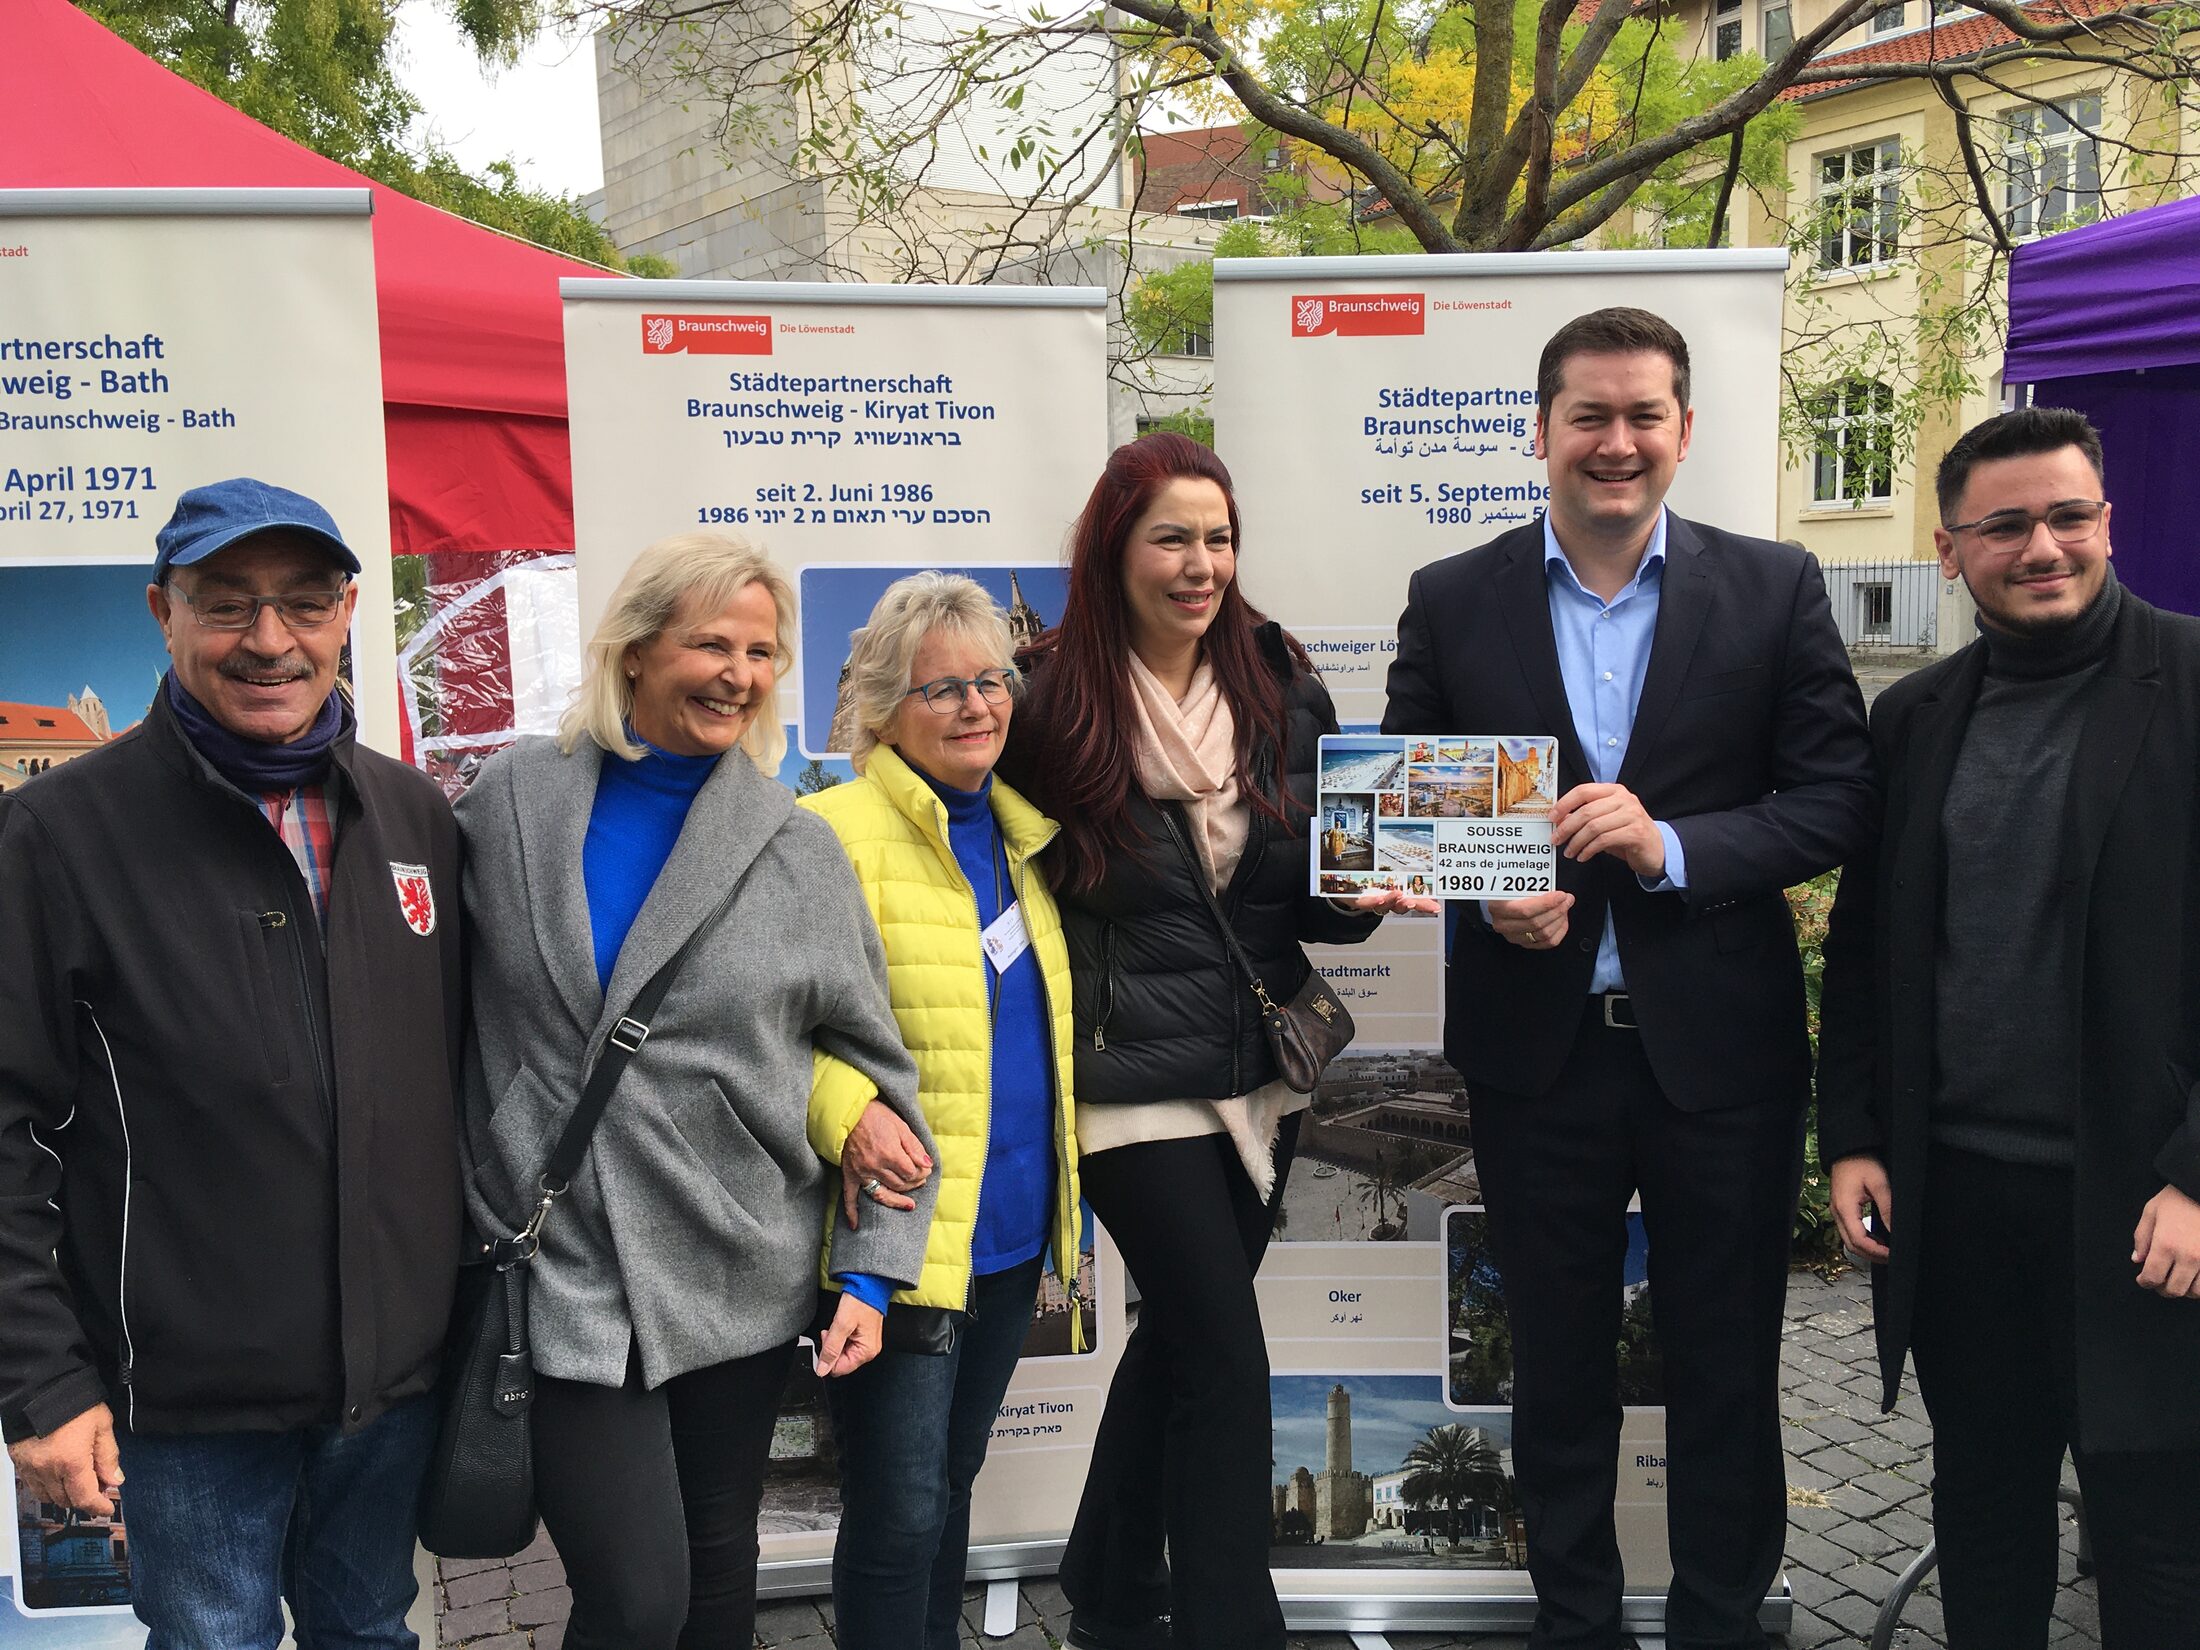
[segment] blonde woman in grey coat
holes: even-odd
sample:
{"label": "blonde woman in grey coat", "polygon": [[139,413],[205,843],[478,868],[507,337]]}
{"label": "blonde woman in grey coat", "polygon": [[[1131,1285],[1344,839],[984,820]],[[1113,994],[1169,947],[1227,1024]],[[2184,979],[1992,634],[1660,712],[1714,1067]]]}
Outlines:
{"label": "blonde woman in grey coat", "polygon": [[[595,1130],[582,1165],[545,1225],[530,1298],[538,1390],[532,1411],[540,1509],[573,1588],[569,1650],[748,1650],[753,1641],[759,1499],[780,1392],[818,1299],[819,1232],[841,1188],[805,1138],[815,1052],[853,1064],[930,1149],[909,1057],[890,1011],[881,944],[837,838],[772,778],[785,749],[775,685],[792,663],[792,590],[767,558],[734,540],[690,534],[645,550],[620,585],[586,655],[584,686],[556,741],[529,740],[491,760],[461,804],[473,1024],[465,1103],[469,1206],[482,1232],[512,1233],[526,1220],[545,1161],[606,1038],[642,987],[691,935],[700,934]],[[842,1213],[831,1254],[846,1291],[816,1353],[821,1375],[846,1375],[878,1351],[882,1319],[873,1301],[919,1278],[935,1187],[902,1197],[872,1183],[857,1227]]]}

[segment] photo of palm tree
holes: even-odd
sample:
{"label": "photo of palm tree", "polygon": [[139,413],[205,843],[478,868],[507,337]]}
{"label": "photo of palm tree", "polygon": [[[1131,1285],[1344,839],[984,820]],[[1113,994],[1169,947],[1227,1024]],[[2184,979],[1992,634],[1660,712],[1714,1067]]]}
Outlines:
{"label": "photo of palm tree", "polygon": [[1465,1421],[1446,1410],[1441,1380],[1433,1375],[1283,1375],[1270,1378],[1275,1447],[1271,1511],[1271,1566],[1278,1569],[1517,1569],[1525,1563],[1524,1535],[1511,1468],[1511,1416],[1503,1411]]}
{"label": "photo of palm tree", "polygon": [[[1399,1484],[1399,1499],[1411,1515],[1436,1522],[1449,1552],[1456,1553],[1473,1538],[1478,1524],[1502,1523],[1513,1510],[1513,1490],[1506,1464],[1510,1454],[1492,1442],[1490,1428],[1450,1422],[1431,1429],[1405,1456],[1406,1475]],[[1498,1514],[1495,1520],[1478,1518],[1484,1511]]]}

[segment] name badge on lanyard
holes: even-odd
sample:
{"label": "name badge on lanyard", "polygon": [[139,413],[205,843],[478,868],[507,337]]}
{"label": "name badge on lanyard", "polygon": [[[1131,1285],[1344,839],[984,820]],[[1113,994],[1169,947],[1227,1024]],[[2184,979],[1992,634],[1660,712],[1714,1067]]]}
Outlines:
{"label": "name badge on lanyard", "polygon": [[1004,975],[1029,947],[1030,942],[1019,903],[1009,905],[982,933],[983,949],[998,974]]}

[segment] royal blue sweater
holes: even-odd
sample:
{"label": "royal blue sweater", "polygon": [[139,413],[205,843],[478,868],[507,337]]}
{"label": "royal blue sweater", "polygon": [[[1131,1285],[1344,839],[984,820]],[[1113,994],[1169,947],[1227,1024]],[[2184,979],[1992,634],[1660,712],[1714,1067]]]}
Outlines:
{"label": "royal blue sweater", "polygon": [[[1040,1255],[1046,1247],[1053,1192],[1053,1060],[1047,1022],[1048,1007],[1037,953],[1028,947],[999,979],[998,1003],[993,1017],[992,1102],[986,1165],[981,1185],[972,1256],[973,1274],[980,1276],[1014,1267]],[[1014,899],[1005,852],[990,803],[991,776],[977,792],[957,790],[916,769],[947,807],[950,847],[975,893],[981,929],[990,925]],[[994,982],[992,964],[982,960],[990,990]]]}

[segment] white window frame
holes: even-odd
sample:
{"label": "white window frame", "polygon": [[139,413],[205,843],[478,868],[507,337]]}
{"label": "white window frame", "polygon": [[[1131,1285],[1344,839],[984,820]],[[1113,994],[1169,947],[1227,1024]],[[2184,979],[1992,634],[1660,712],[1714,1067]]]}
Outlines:
{"label": "white window frame", "polygon": [[[1817,436],[1813,461],[1812,503],[1815,508],[1859,507],[1893,502],[1893,396],[1890,387],[1873,379],[1851,379],[1836,387],[1821,399],[1813,420]],[[1876,450],[1869,459],[1851,451],[1852,434],[1872,440]],[[1865,487],[1878,489],[1851,494],[1849,489],[1860,466]]]}
{"label": "white window frame", "polygon": [[1739,54],[1743,48],[1742,32],[1743,24],[1742,0],[1714,0],[1713,21],[1713,55],[1716,61],[1724,61]]}
{"label": "white window frame", "polygon": [[2103,100],[2099,92],[2087,92],[2041,104],[2024,104],[2008,110],[2003,117],[2002,173],[2004,225],[2012,241],[2026,241],[2098,218],[2102,200],[2100,142]]}
{"label": "white window frame", "polygon": [[1871,14],[1868,23],[1868,34],[1875,38],[1898,33],[1906,26],[1907,5],[1905,0],[1889,0],[1888,4],[1882,6]]}
{"label": "white window frame", "polygon": [[[1898,253],[1901,177],[1899,140],[1891,137],[1813,156],[1817,202],[1826,228],[1821,229],[1818,252],[1820,268],[1828,273],[1886,267]],[[1828,162],[1839,162],[1840,176],[1828,177]],[[1866,248],[1866,256],[1856,255],[1860,244]]]}
{"label": "white window frame", "polygon": [[[1776,62],[1792,47],[1795,37],[1793,14],[1793,0],[1761,0],[1759,15],[1760,55],[1769,63]],[[1775,11],[1785,15],[1787,41],[1778,54],[1774,53],[1771,32],[1766,21]]]}

